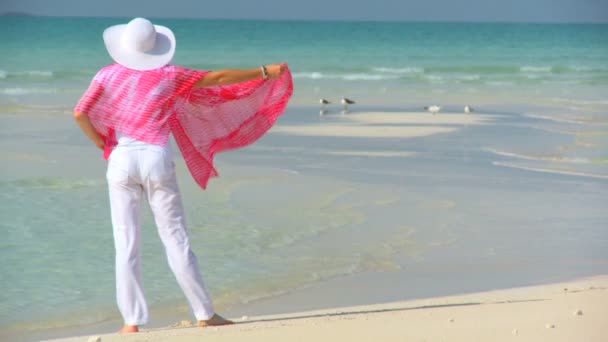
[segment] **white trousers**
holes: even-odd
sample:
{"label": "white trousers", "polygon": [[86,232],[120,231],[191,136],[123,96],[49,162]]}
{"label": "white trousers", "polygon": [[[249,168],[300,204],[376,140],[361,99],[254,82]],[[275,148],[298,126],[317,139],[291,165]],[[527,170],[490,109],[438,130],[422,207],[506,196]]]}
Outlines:
{"label": "white trousers", "polygon": [[196,256],[191,250],[185,224],[184,212],[175,172],[175,167],[169,147],[148,145],[135,147],[117,147],[110,156],[107,173],[116,256],[116,281],[117,303],[126,325],[142,325],[148,322],[148,309],[143,289],[140,250],[140,220],[142,198],[146,197],[153,214],[161,240],[164,245],[169,265],[188,301],[197,320],[206,320],[212,317],[214,313],[212,302],[201,277]]}

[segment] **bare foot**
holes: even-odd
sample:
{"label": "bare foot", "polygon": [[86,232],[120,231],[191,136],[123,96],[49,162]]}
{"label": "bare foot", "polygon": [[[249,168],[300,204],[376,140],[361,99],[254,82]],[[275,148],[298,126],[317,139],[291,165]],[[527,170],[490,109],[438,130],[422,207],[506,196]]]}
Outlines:
{"label": "bare foot", "polygon": [[202,320],[198,321],[198,326],[201,327],[217,326],[234,324],[235,323],[220,316],[221,315],[214,314],[210,319],[206,320]]}
{"label": "bare foot", "polygon": [[139,332],[138,326],[134,325],[126,325],[121,329],[120,329],[118,333],[122,334],[125,333],[134,333]]}

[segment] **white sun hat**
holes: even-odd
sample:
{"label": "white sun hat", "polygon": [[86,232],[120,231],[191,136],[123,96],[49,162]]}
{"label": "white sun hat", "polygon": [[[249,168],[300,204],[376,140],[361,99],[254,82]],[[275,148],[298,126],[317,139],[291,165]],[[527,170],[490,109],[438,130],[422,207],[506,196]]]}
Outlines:
{"label": "white sun hat", "polygon": [[106,29],[103,34],[104,43],[108,52],[114,61],[128,68],[138,70],[149,70],[161,67],[169,63],[174,56],[176,43],[174,34],[169,28],[158,25],[153,25],[149,20],[142,18],[135,18],[127,24],[115,25]]}

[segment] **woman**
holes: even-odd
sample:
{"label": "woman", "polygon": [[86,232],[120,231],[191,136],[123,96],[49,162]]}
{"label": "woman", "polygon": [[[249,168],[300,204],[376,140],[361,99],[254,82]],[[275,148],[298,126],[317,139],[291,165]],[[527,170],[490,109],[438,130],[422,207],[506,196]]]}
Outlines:
{"label": "woman", "polygon": [[228,70],[205,72],[169,65],[175,51],[175,37],[169,28],[155,25],[143,18],[135,18],[127,24],[108,27],[103,36],[107,50],[116,63],[100,70],[74,110],[74,116],[84,133],[103,151],[108,163],[107,173],[116,256],[117,303],[124,320],[124,326],[119,332],[137,332],[148,320],[148,310],[141,281],[140,244],[140,209],[144,195],[152,210],[158,231],[165,248],[169,264],[201,327],[233,323],[215,313],[211,300],[198,269],[197,259],[190,247],[184,219],[184,213],[168,140],[171,132],[193,177],[201,187],[205,188],[210,177],[218,176],[212,162],[215,153],[248,145],[260,138],[284,111],[293,90],[291,76],[286,65],[275,64],[248,70]]}

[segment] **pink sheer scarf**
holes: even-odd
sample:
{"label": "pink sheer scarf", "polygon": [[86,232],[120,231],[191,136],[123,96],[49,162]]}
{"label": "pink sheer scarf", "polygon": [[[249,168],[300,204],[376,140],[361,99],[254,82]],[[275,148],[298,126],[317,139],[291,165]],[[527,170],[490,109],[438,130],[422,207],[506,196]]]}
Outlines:
{"label": "pink sheer scarf", "polygon": [[216,153],[250,145],[266,133],[283,113],[293,92],[292,78],[289,69],[279,79],[267,80],[262,79],[226,86],[218,86],[193,89],[194,84],[208,72],[170,66],[144,71],[131,70],[116,63],[102,69],[94,78],[89,88],[76,106],[75,111],[85,113],[95,128],[105,139],[104,158],[108,158],[117,143],[116,131],[149,144],[166,145],[172,132],[191,174],[196,181],[204,190],[210,178],[219,175],[212,162]]}

